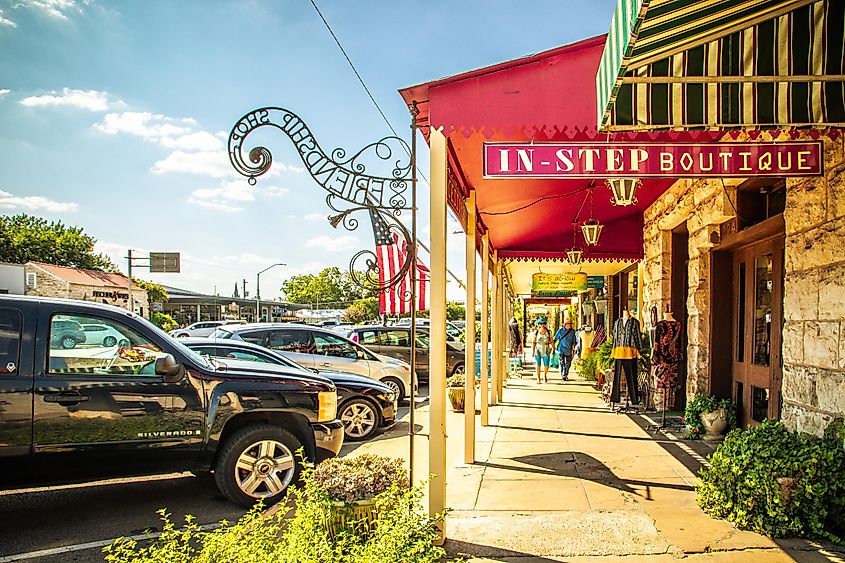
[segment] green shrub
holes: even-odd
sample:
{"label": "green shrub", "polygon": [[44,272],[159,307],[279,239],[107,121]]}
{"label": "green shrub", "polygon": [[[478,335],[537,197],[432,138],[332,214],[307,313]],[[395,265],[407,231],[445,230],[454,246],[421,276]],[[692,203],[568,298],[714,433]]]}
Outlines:
{"label": "green shrub", "polygon": [[684,416],[684,422],[688,428],[685,439],[700,439],[705,431],[703,423],[700,418],[702,414],[716,411],[722,409],[726,409],[728,428],[733,428],[736,424],[736,407],[733,402],[727,399],[718,399],[712,395],[704,394],[697,394],[692,400],[687,403]]}
{"label": "green shrub", "polygon": [[302,486],[290,488],[285,502],[292,509],[286,515],[284,509],[269,517],[263,515],[263,507],[259,504],[233,525],[223,521],[221,528],[203,532],[192,517],[186,516],[185,526],[177,529],[165,511],[160,511],[164,525],[162,535],[144,547],[132,539],[121,538],[105,549],[107,563],[344,563],[400,561],[435,563],[445,556],[445,550],[432,544],[439,536],[438,526],[442,525],[443,517],[429,518],[422,508],[421,501],[423,493],[421,486],[410,489],[396,481],[374,499],[378,516],[373,526],[365,526],[353,520],[329,531],[330,514],[336,509],[328,492],[314,477],[314,469],[304,468]]}
{"label": "green shrub", "polygon": [[150,316],[150,321],[155,325],[165,331],[169,331],[174,329],[178,327],[178,323],[169,315],[165,313],[157,312],[153,312]]}
{"label": "green shrub", "polygon": [[580,375],[583,379],[590,381],[597,381],[597,368],[598,354],[594,351],[579,359],[577,367]]}
{"label": "green shrub", "polygon": [[712,516],[732,521],[738,528],[752,530],[773,537],[790,536],[823,537],[840,542],[845,535],[845,451],[841,440],[830,437],[820,438],[801,433],[790,433],[780,421],[766,421],[745,431],[736,429],[729,433],[724,442],[710,457],[711,468],[700,471],[697,489],[697,500],[702,509]]}

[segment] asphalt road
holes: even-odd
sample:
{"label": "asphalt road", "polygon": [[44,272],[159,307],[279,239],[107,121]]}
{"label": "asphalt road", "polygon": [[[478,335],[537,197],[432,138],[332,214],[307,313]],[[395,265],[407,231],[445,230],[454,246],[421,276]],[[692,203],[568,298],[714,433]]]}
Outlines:
{"label": "asphalt road", "polygon": [[[185,514],[194,515],[199,525],[213,525],[223,519],[234,521],[244,514],[245,510],[227,501],[218,491],[211,477],[196,477],[188,472],[142,478],[93,482],[67,486],[14,490],[0,490],[0,563],[23,561],[30,563],[90,562],[103,561],[102,547],[120,536],[143,536],[149,531],[161,531],[161,523],[157,511],[165,507],[174,522],[182,523]],[[408,429],[406,418],[409,410],[406,403],[399,411],[400,422],[386,432],[382,437],[407,433]],[[357,447],[355,443],[347,443],[341,455],[349,453]],[[418,406],[428,403],[418,399]],[[423,387],[421,394],[427,394],[427,388]]]}

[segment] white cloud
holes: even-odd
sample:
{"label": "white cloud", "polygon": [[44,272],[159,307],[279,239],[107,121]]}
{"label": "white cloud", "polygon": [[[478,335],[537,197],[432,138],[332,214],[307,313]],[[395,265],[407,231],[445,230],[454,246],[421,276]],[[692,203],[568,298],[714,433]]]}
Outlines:
{"label": "white cloud", "polygon": [[3,17],[3,11],[4,10],[0,9],[0,26],[5,26],[14,28],[18,25],[13,21]]}
{"label": "white cloud", "polygon": [[176,146],[176,139],[187,138],[188,149],[197,144],[191,128],[193,120],[189,122],[147,112],[123,112],[121,113],[110,113],[104,116],[102,122],[94,125],[95,129],[108,134],[125,133],[141,137],[147,140],[159,143],[172,148]]}
{"label": "white cloud", "polygon": [[322,235],[308,240],[304,243],[306,248],[316,248],[324,250],[328,252],[341,252],[355,250],[360,247],[359,241],[356,237],[349,235],[344,235],[337,237],[331,237],[326,235]]}
{"label": "white cloud", "polygon": [[235,202],[239,203],[255,201],[255,188],[249,186],[245,179],[232,181],[223,182],[220,186],[212,188],[202,188],[194,190],[187,201],[188,203],[211,209],[232,212],[241,211],[243,208],[236,205]]}
{"label": "white cloud", "polygon": [[180,172],[205,175],[217,178],[222,178],[235,176],[235,172],[230,163],[226,151],[218,151],[188,152],[177,149],[165,158],[154,163],[152,170],[156,173]]}
{"label": "white cloud", "polygon": [[59,202],[40,196],[16,196],[6,191],[0,190],[0,209],[7,210],[40,210],[57,213],[74,212],[78,209],[78,204],[70,202]]}
{"label": "white cloud", "polygon": [[72,10],[81,12],[74,0],[29,0],[25,5],[39,10],[52,17],[63,20],[68,20],[66,13]]}
{"label": "white cloud", "polygon": [[19,102],[23,105],[28,107],[49,106],[69,106],[92,111],[106,111],[109,106],[108,97],[107,93],[94,90],[80,90],[64,88],[61,94],[55,91],[39,96],[33,96],[25,98]]}
{"label": "white cloud", "polygon": [[304,219],[308,221],[318,221],[323,220],[328,216],[324,213],[311,213],[306,215],[305,214]]}
{"label": "white cloud", "polygon": [[259,189],[260,196],[261,195],[272,197],[283,197],[287,196],[291,192],[288,188],[276,186],[266,186]]}
{"label": "white cloud", "polygon": [[0,95],[4,95],[10,93],[11,90],[9,89],[0,89]]}

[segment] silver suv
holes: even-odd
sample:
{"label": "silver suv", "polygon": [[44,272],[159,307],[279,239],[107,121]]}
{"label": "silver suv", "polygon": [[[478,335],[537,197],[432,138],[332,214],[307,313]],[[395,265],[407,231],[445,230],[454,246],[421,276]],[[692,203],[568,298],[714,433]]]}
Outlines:
{"label": "silver suv", "polygon": [[233,339],[245,341],[278,351],[303,366],[320,369],[329,369],[367,376],[382,382],[394,390],[401,401],[411,395],[411,380],[410,365],[406,362],[378,354],[327,329],[302,324],[284,323],[261,323],[257,324],[227,325],[219,327],[211,334],[211,338],[222,339]]}
{"label": "silver suv", "polygon": [[177,338],[190,337],[198,337],[211,335],[217,327],[223,326],[229,324],[245,323],[245,321],[227,320],[219,320],[215,321],[204,321],[196,322],[186,327],[180,329],[176,329],[169,332],[170,335]]}

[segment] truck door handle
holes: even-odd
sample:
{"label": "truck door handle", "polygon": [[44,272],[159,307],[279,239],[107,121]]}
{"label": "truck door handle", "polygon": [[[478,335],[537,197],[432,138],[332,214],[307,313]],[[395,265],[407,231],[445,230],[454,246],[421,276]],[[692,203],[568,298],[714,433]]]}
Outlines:
{"label": "truck door handle", "polygon": [[88,401],[90,397],[77,393],[71,394],[57,394],[45,395],[43,398],[45,402],[52,403],[58,403],[64,405],[70,405],[77,404],[81,402]]}
{"label": "truck door handle", "polygon": [[320,363],[321,367],[331,367],[331,363],[327,362]]}

